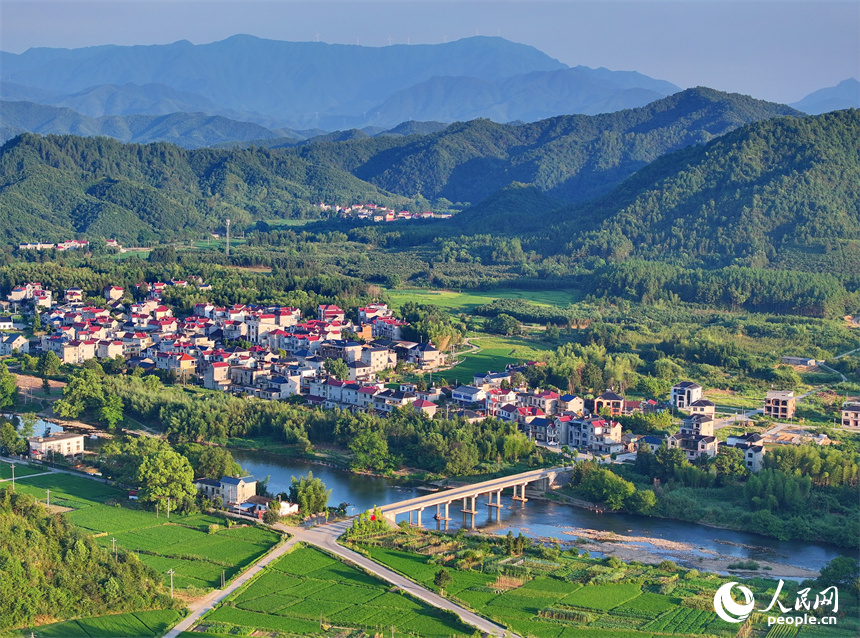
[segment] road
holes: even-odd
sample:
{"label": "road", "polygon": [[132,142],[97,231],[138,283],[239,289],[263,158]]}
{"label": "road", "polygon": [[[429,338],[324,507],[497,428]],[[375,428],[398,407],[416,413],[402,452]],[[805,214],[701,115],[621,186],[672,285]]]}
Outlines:
{"label": "road", "polygon": [[[280,557],[297,542],[301,541],[329,552],[372,573],[383,580],[399,587],[432,606],[454,612],[466,623],[492,636],[505,636],[505,629],[425,588],[409,579],[355,552],[337,544],[337,539],[351,523],[351,519],[308,529],[275,524],[274,528],[291,535],[290,539],[272,550],[239,575],[224,590],[215,590],[205,597],[189,606],[191,613],[166,634],[165,638],[176,638],[184,631],[189,629],[207,613],[269,564]],[[47,473],[66,473],[106,482],[98,477],[52,468]],[[3,458],[3,462],[24,463],[20,460]],[[17,477],[16,481],[23,480],[36,475]]]}
{"label": "road", "polygon": [[212,610],[223,600],[261,571],[269,564],[280,557],[298,541],[294,536],[268,553],[239,575],[223,590],[215,590],[205,597],[189,606],[190,614],[165,634],[165,638],[176,638],[182,633],[190,629],[203,615]]}
{"label": "road", "polygon": [[432,606],[454,612],[466,623],[492,636],[504,636],[506,632],[503,628],[468,610],[459,606],[403,576],[337,543],[337,539],[351,523],[351,519],[308,529],[277,524],[273,526],[277,530],[291,535],[290,539],[284,544],[274,549],[240,575],[225,589],[214,591],[204,598],[190,606],[191,613],[164,636],[167,638],[176,638],[183,632],[188,630],[206,614],[269,564],[280,557],[297,542],[301,542],[318,547],[362,568],[382,579],[400,588]]}

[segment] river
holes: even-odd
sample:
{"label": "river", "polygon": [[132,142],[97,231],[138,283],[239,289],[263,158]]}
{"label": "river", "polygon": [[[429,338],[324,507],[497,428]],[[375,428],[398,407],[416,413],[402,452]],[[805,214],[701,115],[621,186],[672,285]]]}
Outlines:
{"label": "river", "polygon": [[[525,504],[513,501],[510,496],[503,496],[500,519],[497,523],[486,507],[480,507],[475,526],[484,531],[505,535],[510,529],[515,534],[572,541],[575,537],[571,533],[574,528],[584,528],[653,539],[686,543],[705,556],[714,552],[739,559],[766,560],[808,569],[817,570],[834,557],[852,552],[837,547],[818,543],[783,541],[745,532],[715,528],[682,521],[627,514],[600,514],[576,507],[533,498]],[[391,479],[354,474],[338,468],[259,451],[233,450],[234,459],[258,481],[270,476],[268,488],[273,493],[288,492],[292,476],[300,477],[311,471],[332,491],[328,504],[350,503],[348,514],[355,514],[378,505],[414,498],[428,493],[415,487],[402,485]],[[648,544],[647,552],[665,554],[667,558],[678,558],[677,553]],[[435,527],[432,508],[425,510],[423,524],[431,528]],[[453,530],[460,522],[457,507],[452,507]],[[398,522],[407,516],[398,516]]]}

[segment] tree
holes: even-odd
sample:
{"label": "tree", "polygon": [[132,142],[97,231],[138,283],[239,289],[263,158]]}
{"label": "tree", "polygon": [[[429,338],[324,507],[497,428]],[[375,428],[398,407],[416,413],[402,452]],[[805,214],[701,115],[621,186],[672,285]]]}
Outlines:
{"label": "tree", "polygon": [[109,430],[113,430],[123,419],[123,403],[118,395],[112,394],[107,396],[100,410],[100,418],[107,426]]}
{"label": "tree", "polygon": [[195,462],[193,457],[190,459],[195,470],[197,476],[216,479],[226,476],[234,476],[242,473],[242,468],[236,463],[229,450],[223,447],[217,446],[206,446],[204,450],[200,453]]}
{"label": "tree", "polygon": [[318,478],[314,478],[312,472],[308,472],[306,476],[299,479],[292,477],[289,493],[289,498],[290,502],[298,504],[300,512],[306,515],[321,512],[326,508],[328,500],[331,494],[331,490],[326,490],[324,483]]}
{"label": "tree", "polygon": [[637,490],[626,500],[626,508],[631,511],[638,514],[649,514],[657,504],[657,499],[655,493],[649,489],[644,490]]}
{"label": "tree", "polygon": [[54,403],[54,411],[62,416],[73,418],[77,418],[83,411],[100,409],[105,403],[104,388],[99,374],[95,370],[81,369],[71,377],[70,381],[63,390],[63,398]]}
{"label": "tree", "polygon": [[380,471],[386,469],[390,463],[387,439],[379,427],[370,426],[363,429],[353,438],[349,445],[349,449],[353,453],[352,468],[361,470],[366,469]]}
{"label": "tree", "polygon": [[0,452],[7,454],[21,454],[25,452],[28,446],[26,440],[22,438],[9,421],[3,419],[0,425]]}
{"label": "tree", "polygon": [[732,447],[722,447],[714,459],[712,465],[714,469],[719,477],[734,477],[739,478],[747,475],[749,472],[745,465],[744,452],[738,448]]}
{"label": "tree", "polygon": [[269,507],[263,515],[263,522],[269,525],[272,525],[276,523],[280,520],[280,501],[272,501]]}
{"label": "tree", "polygon": [[178,453],[170,449],[165,449],[144,458],[136,474],[137,483],[141,486],[140,501],[152,504],[163,499],[171,498],[177,505],[183,501],[184,497],[194,495],[193,478],[193,471],[187,459]]}
{"label": "tree", "polygon": [[346,380],[349,376],[349,368],[345,361],[338,359],[333,359],[329,358],[325,360],[324,365],[326,372],[333,376],[339,380]]}
{"label": "tree", "polygon": [[42,330],[41,318],[40,313],[35,309],[32,326],[32,330],[34,334]]}
{"label": "tree", "polygon": [[437,571],[434,577],[434,583],[438,588],[439,586],[442,596],[444,596],[444,588],[451,583],[453,579],[448,571],[444,567]]}
{"label": "tree", "polygon": [[856,558],[844,556],[840,556],[833,559],[822,568],[820,574],[816,582],[823,587],[835,586],[840,587],[846,587],[852,590],[856,593],[860,592],[860,565]]}
{"label": "tree", "polygon": [[18,430],[22,437],[26,438],[34,436],[35,428],[38,418],[35,413],[29,412],[31,413],[26,413],[21,416],[21,424],[18,429]]}
{"label": "tree", "polygon": [[39,357],[39,361],[37,365],[37,371],[40,376],[53,376],[58,373],[62,363],[57,355],[52,350],[44,353]]}
{"label": "tree", "polygon": [[13,405],[17,395],[17,380],[15,376],[9,372],[5,362],[0,363],[0,408],[7,407]]}

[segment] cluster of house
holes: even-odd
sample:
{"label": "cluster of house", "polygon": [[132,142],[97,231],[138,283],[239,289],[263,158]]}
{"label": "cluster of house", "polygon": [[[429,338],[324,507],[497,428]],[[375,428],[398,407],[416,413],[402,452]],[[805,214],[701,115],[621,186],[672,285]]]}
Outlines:
{"label": "cluster of house", "polygon": [[[56,243],[31,242],[19,244],[19,250],[54,250],[61,251],[83,249],[89,248],[89,240],[67,240],[62,242]],[[114,239],[108,239],[106,242],[108,247],[121,248],[121,245]]]}
{"label": "cluster of house", "polygon": [[452,214],[436,214],[430,211],[426,211],[418,213],[412,213],[406,210],[396,211],[392,209],[374,204],[358,204],[345,206],[331,205],[320,202],[314,205],[324,211],[331,211],[343,218],[353,218],[378,222],[389,222],[401,220],[434,219],[432,218],[447,219],[451,218]]}
{"label": "cluster of house", "polygon": [[[41,321],[47,332],[41,339],[40,350],[54,352],[62,363],[80,364],[89,359],[124,357],[130,366],[175,373],[183,382],[198,380],[207,388],[271,399],[285,399],[295,395],[306,395],[310,401],[362,406],[363,402],[351,402],[352,394],[385,393],[385,389],[377,380],[378,373],[395,367],[400,362],[428,372],[440,368],[446,356],[431,344],[403,340],[401,331],[409,324],[396,318],[386,304],[374,303],[358,309],[358,321],[347,320],[345,311],[332,303],[319,306],[316,318],[303,318],[299,308],[237,305],[223,308],[207,302],[195,304],[193,315],[180,319],[160,299],[167,286],[186,287],[187,280],[148,283],[135,295],[143,300],[124,304],[125,292],[119,285],[104,288],[104,307],[83,305],[84,291],[76,287],[65,290],[63,304],[53,304],[51,293],[35,282],[14,288],[8,299],[12,303],[47,307]],[[343,390],[335,389],[323,366],[326,359],[343,360],[348,375]],[[19,336],[13,341],[0,343],[0,348],[30,351],[25,339]],[[230,341],[247,342],[251,347],[224,347]],[[354,386],[363,388],[361,393],[351,391]]]}

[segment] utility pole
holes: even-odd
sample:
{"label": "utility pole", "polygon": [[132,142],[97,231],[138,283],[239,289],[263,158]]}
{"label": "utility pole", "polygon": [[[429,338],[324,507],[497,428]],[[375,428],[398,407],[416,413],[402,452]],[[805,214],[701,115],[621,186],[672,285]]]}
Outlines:
{"label": "utility pole", "polygon": [[12,476],[12,490],[14,493],[15,489],[15,465],[10,463],[11,470]]}
{"label": "utility pole", "polygon": [[230,253],[230,219],[226,219],[226,256],[229,257]]}
{"label": "utility pole", "polygon": [[167,500],[167,518],[169,521],[170,511],[170,497],[168,497]]}
{"label": "utility pole", "polygon": [[50,507],[50,489],[46,489],[46,506],[49,507]]}
{"label": "utility pole", "polygon": [[171,567],[167,572],[170,576],[170,586],[171,598],[175,597],[174,596],[174,588],[173,581],[174,571]]}
{"label": "utility pole", "polygon": [[112,537],[111,542],[112,540],[112,544],[113,552],[115,556],[115,562],[117,562],[117,558],[116,541],[115,537]]}

